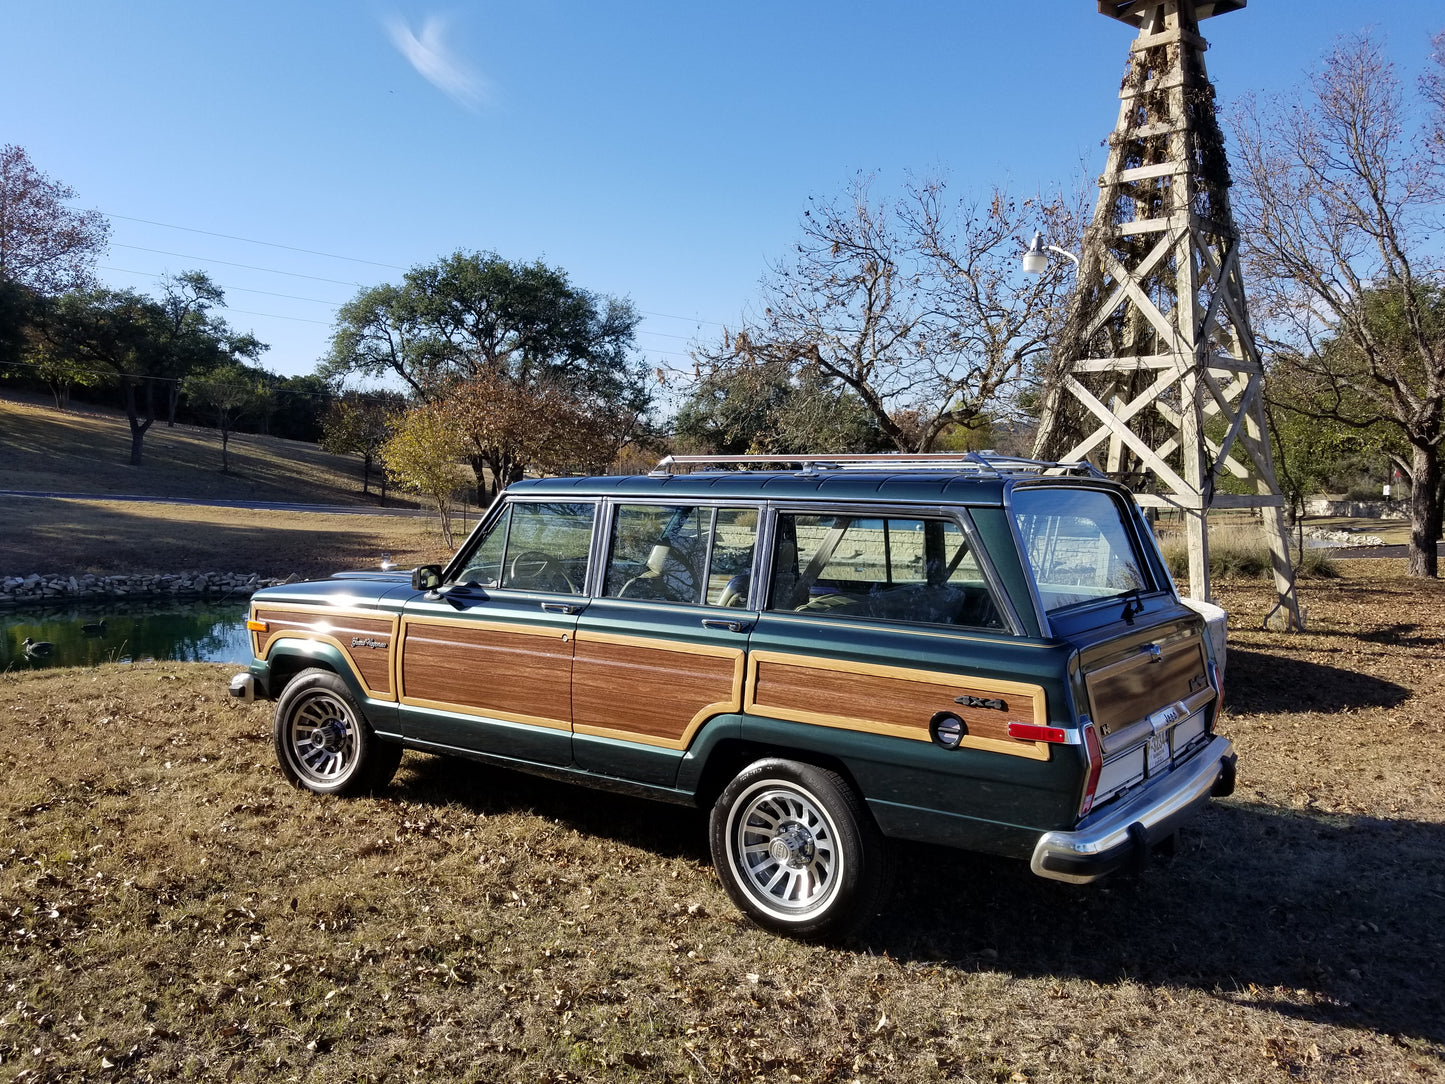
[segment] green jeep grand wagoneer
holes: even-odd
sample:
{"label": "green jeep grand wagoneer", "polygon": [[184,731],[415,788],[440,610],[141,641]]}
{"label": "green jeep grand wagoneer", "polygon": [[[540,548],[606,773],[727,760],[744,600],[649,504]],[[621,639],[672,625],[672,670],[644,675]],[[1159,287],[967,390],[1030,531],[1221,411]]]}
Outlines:
{"label": "green jeep grand wagoneer", "polygon": [[1233,789],[1235,756],[1230,741],[1213,734],[1220,682],[1203,620],[1179,600],[1144,519],[1128,492],[1087,467],[973,456],[843,456],[782,460],[670,457],[648,476],[532,479],[508,487],[450,563],[401,574],[358,573],[257,591],[250,606],[255,661],[231,682],[232,695],[276,699],[274,742],[283,772],[302,788],[343,795],[386,785],[406,748],[475,759],[710,810],[711,848],[719,878],[738,906],[760,925],[804,937],[841,933],[878,911],[888,879],[888,837],[1017,856],[1042,877],[1086,883],[1143,857],[1204,803]]}

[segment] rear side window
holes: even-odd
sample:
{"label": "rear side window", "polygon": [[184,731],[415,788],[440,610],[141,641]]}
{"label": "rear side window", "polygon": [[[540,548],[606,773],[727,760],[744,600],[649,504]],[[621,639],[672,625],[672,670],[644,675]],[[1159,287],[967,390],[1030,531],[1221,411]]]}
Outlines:
{"label": "rear side window", "polygon": [[999,610],[961,527],[951,520],[908,517],[876,517],[782,513],[777,518],[773,572],[767,608],[833,617],[953,625],[995,629],[1004,627]]}
{"label": "rear side window", "polygon": [[1111,495],[1100,491],[1041,487],[1032,489],[1020,488],[1012,493],[1012,510],[1023,545],[1024,552],[1045,611],[1053,612],[1086,602],[1117,598],[1135,591],[1153,591],[1154,585],[1125,520],[1126,512]]}

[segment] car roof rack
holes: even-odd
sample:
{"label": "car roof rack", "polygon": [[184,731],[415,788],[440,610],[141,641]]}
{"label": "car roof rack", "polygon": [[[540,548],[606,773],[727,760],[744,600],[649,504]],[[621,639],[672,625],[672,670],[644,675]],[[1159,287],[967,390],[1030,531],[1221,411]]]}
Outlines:
{"label": "car roof rack", "polygon": [[865,453],[798,455],[670,455],[660,459],[648,476],[669,477],[698,467],[724,471],[770,466],[786,469],[793,465],[800,477],[813,477],[832,472],[853,470],[920,471],[997,477],[1031,474],[1041,476],[1081,475],[1086,477],[1107,478],[1097,467],[1085,460],[1063,463],[974,452],[962,453]]}

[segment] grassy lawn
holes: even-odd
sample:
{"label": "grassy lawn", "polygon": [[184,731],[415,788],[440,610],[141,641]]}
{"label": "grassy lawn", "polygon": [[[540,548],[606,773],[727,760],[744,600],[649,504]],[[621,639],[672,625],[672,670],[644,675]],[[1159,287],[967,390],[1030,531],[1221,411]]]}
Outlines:
{"label": "grassy lawn", "polygon": [[265,577],[324,576],[341,569],[376,568],[384,552],[403,568],[429,561],[443,561],[449,556],[434,517],[289,512],[164,503],[40,499],[0,496],[0,575],[65,572],[105,574],[173,572],[180,570],[255,572]]}
{"label": "grassy lawn", "polygon": [[[404,566],[448,557],[434,517],[258,511],[211,506],[105,500],[120,495],[317,504],[365,509],[377,507],[375,475],[371,495],[362,494],[362,465],[358,457],[329,455],[310,444],[245,434],[231,438],[231,470],[222,474],[215,430],[157,424],[146,437],[142,467],[129,466],[129,428],[122,414],[92,408],[63,412],[30,400],[0,397],[0,490],[94,494],[95,500],[58,500],[0,496],[0,575],[64,573],[135,574],[188,570],[254,572],[270,577],[326,575],[343,568],[375,567],[384,552]],[[388,494],[388,507],[415,508],[414,502]]]}
{"label": "grassy lawn", "polygon": [[[312,444],[250,434],[233,434],[229,445],[230,471],[220,471],[220,444],[217,430],[183,425],[167,428],[163,420],[151,427],[144,440],[142,466],[130,466],[130,429],[123,413],[86,404],[64,413],[31,398],[18,398],[12,393],[0,398],[0,490],[74,492],[99,495],[127,495],[347,505],[375,505],[376,498],[362,494],[362,465],[359,457],[330,455]],[[415,502],[394,500],[391,494],[387,503],[415,508]],[[379,481],[374,470],[370,483],[374,491]]]}
{"label": "grassy lawn", "polygon": [[327,801],[290,789],[273,764],[268,706],[228,703],[221,668],[171,663],[0,676],[0,786],[8,831],[0,859],[0,1079],[928,1081],[1414,1081],[1445,1077],[1445,588],[1399,577],[1400,562],[1344,562],[1344,578],[1303,587],[1312,630],[1293,636],[1255,631],[1271,599],[1264,586],[1225,587],[1233,622],[1225,728],[1241,748],[1241,786],[1184,832],[1176,857],[1101,886],[1078,888],[1037,881],[1021,864],[905,847],[899,888],[887,912],[859,939],[838,947],[803,946],[756,931],[735,913],[709,868],[702,815],[409,753],[392,788],[373,800]]}

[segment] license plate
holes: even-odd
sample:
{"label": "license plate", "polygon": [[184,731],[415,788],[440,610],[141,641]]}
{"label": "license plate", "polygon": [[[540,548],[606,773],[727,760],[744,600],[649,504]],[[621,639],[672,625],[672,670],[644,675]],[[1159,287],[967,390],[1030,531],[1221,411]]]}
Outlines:
{"label": "license plate", "polygon": [[1147,750],[1149,769],[1151,773],[1160,768],[1167,767],[1170,759],[1168,731],[1162,731],[1151,735],[1149,740]]}

